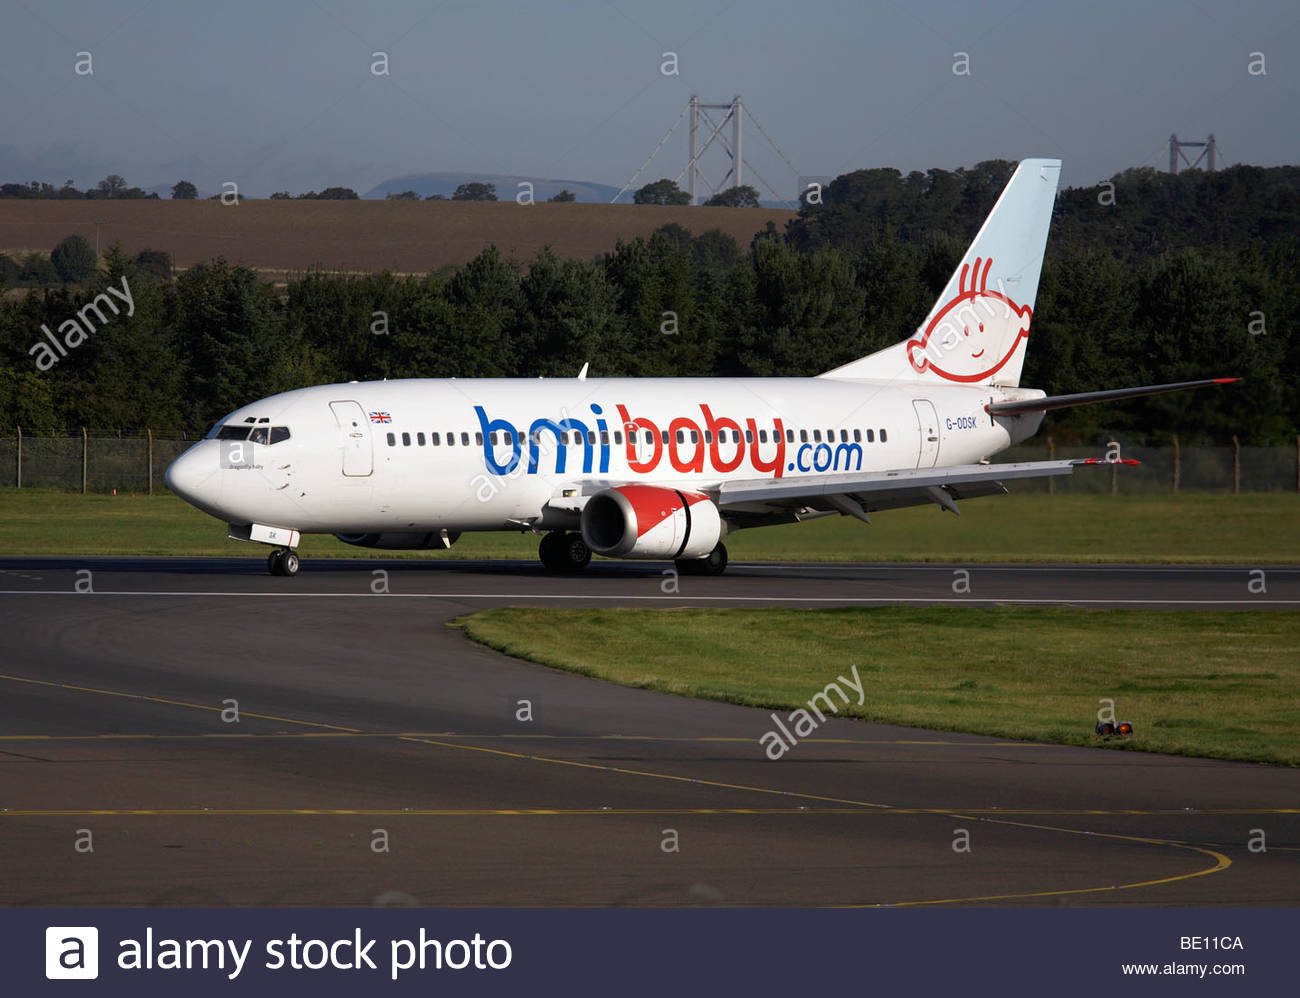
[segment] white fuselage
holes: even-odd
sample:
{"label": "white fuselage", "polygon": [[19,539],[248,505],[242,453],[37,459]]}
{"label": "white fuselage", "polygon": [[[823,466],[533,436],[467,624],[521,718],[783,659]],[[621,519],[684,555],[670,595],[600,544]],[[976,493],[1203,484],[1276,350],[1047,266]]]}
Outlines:
{"label": "white fuselage", "polygon": [[[633,482],[702,490],[730,479],[782,478],[974,463],[1035,432],[1040,418],[991,419],[982,408],[989,400],[1042,394],[1022,389],[805,378],[731,379],[672,379],[404,380],[319,386],[276,395],[236,410],[168,471],[173,488],[202,510],[233,524],[255,523],[326,533],[550,529],[573,524],[559,498],[584,495],[601,486]],[[259,430],[251,442],[221,428],[246,426]],[[287,428],[274,443],[262,443],[274,427]]]}

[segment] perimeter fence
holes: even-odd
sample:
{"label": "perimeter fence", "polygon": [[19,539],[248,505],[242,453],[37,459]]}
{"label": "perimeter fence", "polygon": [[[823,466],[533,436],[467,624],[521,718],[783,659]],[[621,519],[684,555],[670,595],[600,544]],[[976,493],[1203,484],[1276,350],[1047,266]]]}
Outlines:
{"label": "perimeter fence", "polygon": [[[1057,479],[1034,479],[1014,482],[1013,490],[1094,494],[1143,494],[1275,492],[1300,492],[1300,436],[1294,446],[1242,446],[1235,442],[1222,446],[1120,446],[1120,457],[1139,460],[1140,465],[1078,470],[1071,476]],[[32,435],[19,430],[0,436],[0,487],[49,488],[86,492],[152,493],[165,490],[163,476],[168,465],[198,439],[198,435],[148,430],[141,436],[93,436],[84,430],[62,435]],[[1013,447],[995,457],[998,462],[1097,457],[1105,454],[1105,447],[1056,447],[1049,438],[1045,444]]]}

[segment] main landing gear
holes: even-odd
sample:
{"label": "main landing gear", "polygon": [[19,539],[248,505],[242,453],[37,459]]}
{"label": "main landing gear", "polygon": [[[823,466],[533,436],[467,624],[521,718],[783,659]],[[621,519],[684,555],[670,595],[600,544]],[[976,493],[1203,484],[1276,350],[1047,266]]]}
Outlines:
{"label": "main landing gear", "polygon": [[285,548],[275,548],[268,557],[268,571],[275,576],[294,576],[298,573],[300,566],[300,559],[297,553],[291,549]]}
{"label": "main landing gear", "polygon": [[[558,574],[573,574],[583,571],[591,561],[592,553],[581,534],[575,532],[553,531],[543,536],[539,546],[539,558],[548,571]],[[674,563],[680,575],[705,576],[721,576],[728,565],[728,554],[724,545],[719,543],[706,557],[698,559],[677,559]]]}
{"label": "main landing gear", "polygon": [[591,551],[580,533],[553,531],[544,536],[539,545],[539,558],[549,572],[569,574],[580,572],[586,568],[592,557]]}
{"label": "main landing gear", "polygon": [[674,563],[679,573],[684,575],[721,576],[728,565],[728,554],[724,545],[720,543],[705,557],[700,559],[677,559]]}

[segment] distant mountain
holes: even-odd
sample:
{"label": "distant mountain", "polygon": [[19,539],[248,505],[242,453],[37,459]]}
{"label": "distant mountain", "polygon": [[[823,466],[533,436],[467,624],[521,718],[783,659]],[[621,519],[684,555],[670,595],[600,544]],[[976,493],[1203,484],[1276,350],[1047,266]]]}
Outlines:
{"label": "distant mountain", "polygon": [[[573,193],[577,202],[610,203],[618,192],[618,188],[607,185],[583,181],[550,179],[537,177],[450,172],[437,172],[403,176],[384,181],[360,196],[366,199],[383,199],[389,194],[413,190],[423,198],[437,193],[449,198],[461,184],[477,182],[494,184],[499,201],[512,200],[523,190],[519,185],[526,182],[533,185],[532,197],[536,202],[544,201],[566,189]],[[630,190],[620,201],[631,203],[632,197]]]}

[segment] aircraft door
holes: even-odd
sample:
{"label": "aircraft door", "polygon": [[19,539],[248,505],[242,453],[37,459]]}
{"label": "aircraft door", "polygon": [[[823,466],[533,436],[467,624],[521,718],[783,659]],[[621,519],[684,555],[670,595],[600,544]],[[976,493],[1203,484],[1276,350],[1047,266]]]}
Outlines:
{"label": "aircraft door", "polygon": [[373,473],[373,448],[369,420],[361,405],[354,401],[334,401],[329,404],[340,430],[342,453],[342,475],[350,477],[366,477]]}
{"label": "aircraft door", "polygon": [[635,435],[636,446],[635,450],[638,463],[645,465],[654,459],[655,449],[655,444],[652,439],[652,431],[638,427],[632,431]]}
{"label": "aircraft door", "polygon": [[651,432],[643,428],[632,420],[622,427],[631,445],[630,451],[619,451],[624,454],[631,453],[629,459],[644,464],[653,459],[654,453],[654,444],[651,438]]}
{"label": "aircraft door", "polygon": [[934,467],[937,462],[940,444],[939,425],[936,409],[931,401],[923,399],[914,399],[913,404],[917,416],[920,439],[917,467],[922,468]]}

